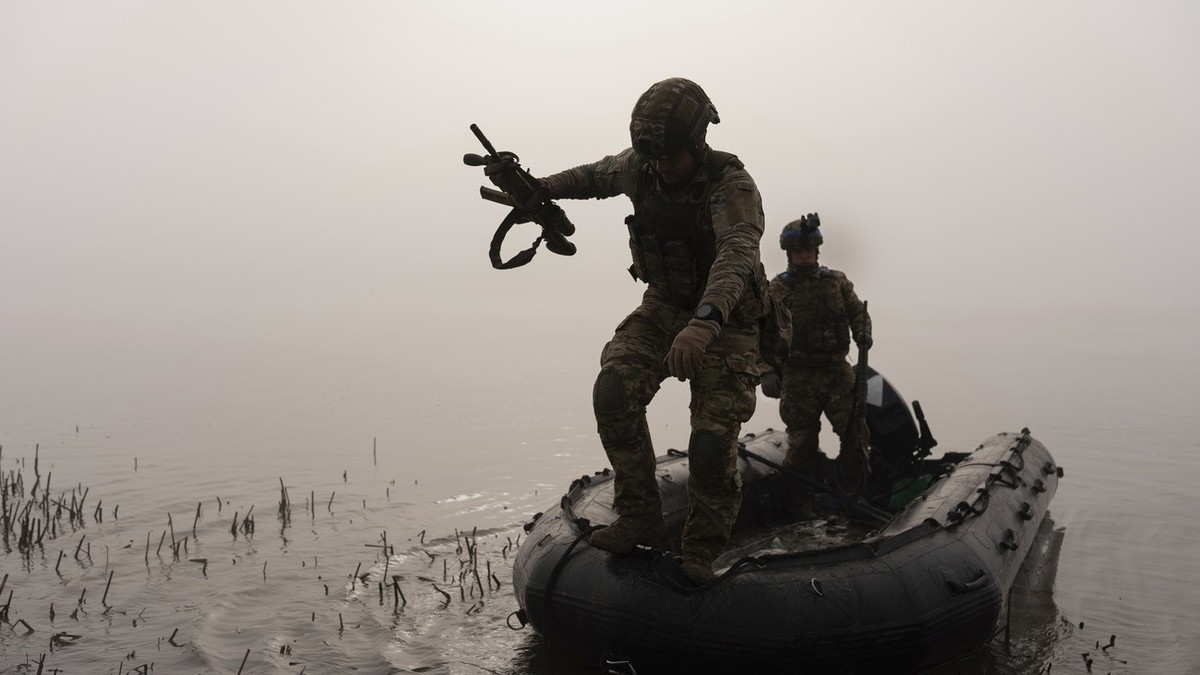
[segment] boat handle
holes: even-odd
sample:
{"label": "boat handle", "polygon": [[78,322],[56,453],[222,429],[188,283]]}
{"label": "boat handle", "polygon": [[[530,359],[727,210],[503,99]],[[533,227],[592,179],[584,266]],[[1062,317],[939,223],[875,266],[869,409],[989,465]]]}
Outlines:
{"label": "boat handle", "polygon": [[611,656],[604,659],[604,666],[606,675],[637,675],[637,672],[631,661]]}
{"label": "boat handle", "polygon": [[1005,532],[1004,537],[998,544],[999,548],[1009,551],[1016,550],[1020,547],[1016,542],[1014,530],[1010,529],[1006,529]]}
{"label": "boat handle", "polygon": [[1037,493],[1045,492],[1047,489],[1042,479],[1038,478],[1031,487],[1031,491],[1036,494]]}
{"label": "boat handle", "polygon": [[[506,621],[508,628],[515,631],[525,628],[528,624],[526,611],[523,609],[518,609],[509,614]],[[515,627],[512,623],[514,617],[519,621],[520,625]]]}
{"label": "boat handle", "polygon": [[965,583],[960,582],[953,578],[947,573],[946,583],[951,590],[957,593],[966,593],[974,591],[984,587],[989,581],[987,574],[983,571],[979,571],[978,576],[974,579]]}
{"label": "boat handle", "polygon": [[537,523],[539,519],[543,516],[543,512],[536,512],[531,520],[524,524],[523,528],[526,533],[530,533]]}
{"label": "boat handle", "polygon": [[1017,514],[1021,519],[1027,521],[1033,519],[1032,507],[1029,502],[1023,502],[1020,508],[1018,509]]}

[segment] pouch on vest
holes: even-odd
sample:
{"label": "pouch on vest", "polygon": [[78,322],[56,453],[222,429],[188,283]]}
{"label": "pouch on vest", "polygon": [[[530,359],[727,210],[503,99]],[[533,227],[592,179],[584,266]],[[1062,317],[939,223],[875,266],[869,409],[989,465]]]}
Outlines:
{"label": "pouch on vest", "polygon": [[689,246],[684,241],[668,241],[663,246],[663,258],[666,268],[666,286],[673,295],[687,297],[696,292],[698,284],[696,269],[696,259]]}

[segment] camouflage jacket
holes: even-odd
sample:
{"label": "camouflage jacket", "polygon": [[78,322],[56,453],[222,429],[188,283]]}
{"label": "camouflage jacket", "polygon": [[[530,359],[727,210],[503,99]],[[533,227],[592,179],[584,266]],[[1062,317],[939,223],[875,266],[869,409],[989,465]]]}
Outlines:
{"label": "camouflage jacket", "polygon": [[808,275],[789,270],[774,278],[770,283],[770,291],[788,307],[792,316],[793,326],[790,363],[794,360],[800,363],[831,362],[844,360],[848,353],[851,336],[871,335],[871,319],[854,291],[853,284],[842,272],[821,266]]}
{"label": "camouflage jacket", "polygon": [[[690,186],[676,193],[666,193],[658,179],[649,182],[652,198],[684,203],[706,194],[707,203],[700,206],[712,233],[714,256],[702,291],[690,310],[697,304],[708,303],[719,309],[728,324],[748,325],[757,321],[763,314],[767,281],[760,257],[759,244],[765,228],[761,197],[752,178],[738,162],[727,165],[710,185],[706,151]],[[623,152],[540,179],[541,184],[550,198],[584,199],[589,198],[608,198],[624,194],[633,200],[649,166],[631,148]],[[664,294],[652,284],[650,291],[659,297]]]}

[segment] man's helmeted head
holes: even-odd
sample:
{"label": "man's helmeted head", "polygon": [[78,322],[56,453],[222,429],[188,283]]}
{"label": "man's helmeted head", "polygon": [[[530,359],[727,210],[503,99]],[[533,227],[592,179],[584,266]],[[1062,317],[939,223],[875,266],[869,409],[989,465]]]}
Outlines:
{"label": "man's helmeted head", "polygon": [[820,220],[817,213],[810,213],[797,220],[792,221],[783,228],[780,237],[781,248],[786,251],[810,249],[817,249],[823,242],[823,237],[820,228]]}
{"label": "man's helmeted head", "polygon": [[683,78],[670,78],[654,84],[637,100],[631,116],[630,131],[632,147],[643,157],[649,160],[670,158],[685,150],[694,149],[703,144],[708,123],[720,123],[716,109],[703,89],[693,81]]}

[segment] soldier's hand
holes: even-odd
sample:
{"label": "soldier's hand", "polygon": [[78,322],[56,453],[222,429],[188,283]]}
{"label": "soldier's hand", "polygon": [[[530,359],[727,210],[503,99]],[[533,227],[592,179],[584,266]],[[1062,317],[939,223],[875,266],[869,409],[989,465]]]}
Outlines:
{"label": "soldier's hand", "polygon": [[771,398],[780,398],[781,392],[781,377],[774,371],[761,375],[760,384],[763,394]]}
{"label": "soldier's hand", "polygon": [[680,380],[691,379],[697,375],[702,365],[702,356],[706,349],[716,339],[721,327],[714,321],[693,318],[676,336],[668,352],[665,360],[670,374]]}
{"label": "soldier's hand", "polygon": [[484,171],[486,177],[496,180],[496,177],[510,172],[514,170],[519,166],[519,162],[515,156],[510,153],[505,152],[493,157],[489,156],[485,158]]}
{"label": "soldier's hand", "polygon": [[864,349],[870,350],[873,344],[872,336],[868,333],[859,333],[853,337],[856,345]]}
{"label": "soldier's hand", "polygon": [[526,211],[534,211],[543,202],[538,193],[538,183],[530,177],[527,181],[515,155],[503,151],[497,158],[487,162],[484,168],[486,177],[498,188],[505,193],[517,208]]}

